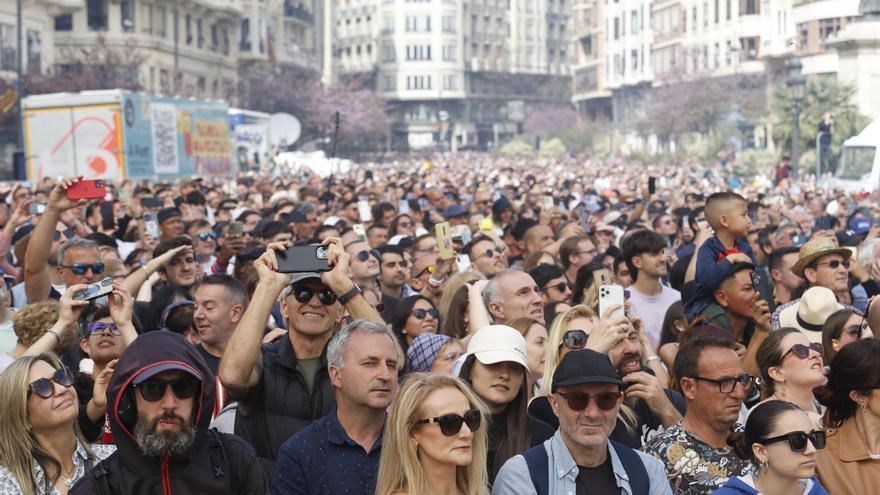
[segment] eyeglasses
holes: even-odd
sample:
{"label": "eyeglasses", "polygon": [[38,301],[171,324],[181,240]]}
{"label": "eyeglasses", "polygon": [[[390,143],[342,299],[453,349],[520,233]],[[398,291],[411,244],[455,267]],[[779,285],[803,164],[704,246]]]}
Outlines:
{"label": "eyeglasses", "polygon": [[103,334],[105,330],[109,329],[112,335],[117,336],[121,336],[121,333],[117,327],[116,323],[91,322],[87,326],[90,335],[98,335]]}
{"label": "eyeglasses", "polygon": [[74,275],[80,276],[85,274],[89,270],[91,270],[93,274],[98,275],[103,274],[105,267],[104,263],[74,263],[71,265],[58,265],[62,268],[70,269]]}
{"label": "eyeglasses", "polygon": [[756,443],[767,444],[784,441],[788,441],[790,449],[796,453],[803,453],[806,449],[808,439],[818,451],[826,447],[826,432],[819,430],[815,430],[808,433],[803,431],[791,432],[780,436],[767,438]]}
{"label": "eyeglasses", "polygon": [[356,254],[356,257],[359,261],[364,262],[368,261],[371,256],[376,258],[377,260],[381,257],[377,250],[362,250]]}
{"label": "eyeglasses", "polygon": [[453,436],[458,434],[461,430],[462,424],[465,424],[471,432],[476,432],[480,426],[482,417],[479,410],[470,410],[462,416],[457,414],[451,413],[432,418],[418,420],[415,424],[418,425],[423,424],[436,423],[440,426],[441,432],[446,436]]}
{"label": "eyeglasses", "polygon": [[782,354],[780,361],[781,363],[789,354],[793,354],[798,358],[803,360],[809,358],[811,349],[812,350],[816,351],[821,357],[823,350],[822,344],[814,342],[807,346],[800,344],[794,344],[789,350]]}
{"label": "eyeglasses", "polygon": [[819,266],[826,265],[833,270],[834,270],[843,265],[844,268],[849,269],[850,267],[850,260],[831,260],[833,261],[826,262],[816,263],[817,268]]}
{"label": "eyeglasses", "polygon": [[428,265],[417,274],[414,278],[418,278],[422,276],[425,272],[429,272],[427,273],[432,274],[436,271],[436,265]]}
{"label": "eyeglasses", "polygon": [[424,319],[429,314],[433,319],[438,320],[440,315],[438,310],[434,308],[428,310],[417,308],[412,311],[411,315],[420,320]]}
{"label": "eyeglasses", "polygon": [[303,286],[301,287],[292,287],[292,293],[297,301],[303,304],[308,303],[316,293],[318,296],[319,302],[323,305],[330,305],[335,303],[337,299],[335,294],[330,289],[324,288],[315,288]]}
{"label": "eyeglasses", "polygon": [[28,387],[28,396],[33,393],[42,398],[47,399],[53,396],[55,392],[55,388],[53,383],[60,385],[66,388],[74,385],[74,378],[67,368],[62,366],[55,371],[51,378],[40,378],[30,383]]}
{"label": "eyeglasses", "polygon": [[474,261],[483,257],[487,257],[492,258],[497,253],[500,257],[504,253],[503,249],[496,247],[493,249],[491,248],[486,250],[485,252],[479,255],[474,257]]}
{"label": "eyeglasses", "polygon": [[404,222],[398,222],[398,228],[402,228],[407,229],[414,227],[414,223],[410,221],[406,221]]}
{"label": "eyeglasses", "polygon": [[142,398],[149,402],[155,402],[161,400],[165,395],[167,387],[170,386],[173,393],[178,399],[188,399],[194,397],[199,387],[200,382],[192,376],[185,376],[172,381],[153,379],[152,378],[134,386],[140,391]]}
{"label": "eyeglasses", "polygon": [[607,392],[598,394],[593,396],[579,392],[573,392],[571,393],[559,393],[565,400],[569,408],[575,411],[581,411],[587,408],[590,401],[593,400],[599,408],[604,411],[609,411],[613,409],[617,406],[622,392]]}
{"label": "eyeglasses", "polygon": [[548,291],[550,289],[555,289],[559,291],[560,292],[565,292],[568,287],[568,285],[564,282],[560,282],[560,283],[542,288],[541,291],[544,292]]}
{"label": "eyeglasses", "polygon": [[216,240],[218,236],[217,233],[212,231],[213,232],[206,232],[197,234],[198,239],[199,239],[204,242],[208,240],[209,238],[213,240]]}
{"label": "eyeglasses", "polygon": [[741,384],[746,391],[750,390],[754,383],[754,376],[747,374],[743,374],[737,377],[731,378],[714,379],[697,376],[692,376],[693,379],[716,384],[722,394],[727,394],[732,393],[737,383]]}
{"label": "eyeglasses", "polygon": [[585,330],[575,329],[566,332],[563,337],[562,344],[566,347],[573,350],[585,348],[589,335]]}

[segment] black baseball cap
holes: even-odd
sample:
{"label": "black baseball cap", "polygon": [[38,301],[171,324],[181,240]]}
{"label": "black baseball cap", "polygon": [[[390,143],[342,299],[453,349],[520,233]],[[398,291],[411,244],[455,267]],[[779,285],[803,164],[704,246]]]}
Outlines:
{"label": "black baseball cap", "polygon": [[623,387],[624,383],[620,378],[617,371],[612,364],[608,356],[589,349],[581,349],[568,352],[558,365],[553,375],[551,391],[556,392],[559,386],[571,386],[592,383],[606,383],[615,384]]}

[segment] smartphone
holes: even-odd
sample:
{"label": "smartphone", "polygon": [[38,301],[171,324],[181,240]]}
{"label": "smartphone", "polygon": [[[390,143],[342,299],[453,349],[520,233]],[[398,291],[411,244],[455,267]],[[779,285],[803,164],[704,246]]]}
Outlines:
{"label": "smartphone", "polygon": [[365,228],[363,224],[354,224],[352,227],[353,231],[358,235],[365,241],[367,240],[367,236]]}
{"label": "smartphone", "polygon": [[442,222],[435,225],[435,233],[437,241],[439,255],[440,259],[447,260],[454,258],[455,254],[453,249],[451,232],[450,231],[450,224],[447,222]]}
{"label": "smartphone", "polygon": [[649,194],[655,194],[656,190],[656,177],[649,177],[648,180],[648,190]]}
{"label": "smartphone", "polygon": [[72,200],[87,199],[101,199],[105,197],[106,193],[106,186],[103,179],[96,179],[92,180],[82,180],[69,187],[66,192],[68,199]]}
{"label": "smartphone", "polygon": [[106,230],[116,229],[116,222],[115,215],[113,207],[113,203],[105,201],[100,204],[100,208],[102,217],[102,227]]}
{"label": "smartphone", "polygon": [[543,199],[543,208],[546,212],[547,211],[551,210],[554,206],[554,201],[552,196],[546,195]]}
{"label": "smartphone", "polygon": [[329,271],[331,268],[328,261],[329,254],[326,247],[318,245],[309,245],[307,246],[292,246],[284,251],[276,251],[276,256],[278,264],[278,272],[283,273],[314,272]]}
{"label": "smartphone", "polygon": [[227,236],[232,237],[241,237],[243,234],[243,226],[242,222],[238,221],[234,221],[229,223],[227,231]]}
{"label": "smartphone", "polygon": [[284,217],[284,221],[289,224],[303,223],[307,223],[308,221],[306,213],[299,211],[301,212],[292,212]]}
{"label": "smartphone", "polygon": [[158,240],[160,236],[160,232],[159,227],[158,218],[156,213],[144,213],[144,227],[145,233],[151,236],[154,240]]}
{"label": "smartphone", "polygon": [[592,230],[591,226],[589,222],[589,216],[587,210],[587,205],[581,203],[578,207],[578,216],[580,221],[580,225],[585,234],[590,235]]}
{"label": "smartphone", "polygon": [[401,215],[410,215],[411,213],[411,209],[408,200],[403,199],[399,201],[398,206],[398,213]]}
{"label": "smartphone", "polygon": [[155,208],[157,209],[162,207],[164,203],[160,199],[152,197],[145,197],[140,200],[141,206],[145,208]]}
{"label": "smartphone", "polygon": [[91,284],[86,288],[76,292],[73,297],[78,300],[93,300],[112,293],[113,289],[112,285],[113,283],[113,279],[108,277],[98,282]]}
{"label": "smartphone", "polygon": [[604,315],[607,309],[612,306],[619,305],[619,309],[612,313],[611,318],[617,318],[624,317],[624,303],[625,301],[624,290],[622,286],[615,284],[609,284],[599,286],[599,314]]}
{"label": "smartphone", "polygon": [[682,218],[682,224],[683,228],[690,228],[689,217],[688,215],[684,215]]}
{"label": "smartphone", "polygon": [[482,232],[490,232],[494,230],[494,223],[491,217],[486,217],[479,221],[479,230]]}
{"label": "smartphone", "polygon": [[369,203],[365,200],[360,200],[357,204],[359,214],[359,218],[362,223],[366,223],[373,220],[369,205]]}
{"label": "smartphone", "polygon": [[40,215],[44,213],[46,208],[46,204],[38,202],[32,202],[29,206],[29,213],[32,215]]}
{"label": "smartphone", "polygon": [[455,257],[455,260],[459,274],[467,271],[471,265],[470,257],[466,254],[460,254]]}

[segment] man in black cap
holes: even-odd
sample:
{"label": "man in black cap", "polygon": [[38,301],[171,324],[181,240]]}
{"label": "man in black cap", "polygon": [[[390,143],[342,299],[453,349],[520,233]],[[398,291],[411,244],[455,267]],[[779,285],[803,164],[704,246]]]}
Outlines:
{"label": "man in black cap", "polygon": [[157,219],[159,224],[160,234],[160,241],[166,241],[184,234],[184,224],[182,220],[182,211],[176,207],[168,207],[160,210],[157,215]]}
{"label": "man in black cap", "polygon": [[564,356],[553,375],[550,402],[560,424],[559,428],[552,438],[520,455],[514,456],[503,465],[492,488],[492,495],[525,495],[543,493],[627,493],[672,494],[662,463],[657,459],[608,439],[616,424],[618,413],[623,397],[623,382],[607,356],[589,349],[570,351]]}

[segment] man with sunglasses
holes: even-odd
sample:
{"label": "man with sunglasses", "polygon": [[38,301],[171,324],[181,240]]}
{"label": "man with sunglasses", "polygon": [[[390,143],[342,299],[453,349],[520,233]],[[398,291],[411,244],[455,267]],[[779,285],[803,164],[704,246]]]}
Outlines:
{"label": "man with sunglasses", "polygon": [[193,240],[194,246],[194,253],[196,261],[201,267],[205,274],[211,274],[211,267],[216,260],[217,240],[218,236],[209,223],[205,220],[196,220],[187,225],[186,233]]}
{"label": "man with sunglasses", "polygon": [[106,494],[121,495],[152,494],[166,492],[200,494],[212,493],[249,494],[267,493],[267,482],[254,454],[254,449],[239,437],[207,430],[214,410],[214,376],[195,348],[184,337],[173,332],[147,332],[133,342],[120,358],[109,384],[110,426],[118,451],[94,468],[71,489],[70,494]]}
{"label": "man with sunglasses", "polygon": [[609,439],[617,421],[618,412],[623,398],[623,384],[607,356],[589,349],[570,351],[563,358],[554,372],[549,400],[554,413],[559,418],[559,428],[552,438],[520,455],[514,456],[503,465],[492,488],[492,495],[514,495],[574,493],[597,493],[606,494],[623,493],[672,494],[662,464],[650,456]]}
{"label": "man with sunglasses", "polygon": [[569,285],[563,269],[555,265],[541,264],[529,270],[529,275],[533,278],[538,286],[543,298],[545,304],[564,302],[570,304],[572,300],[573,294]]}
{"label": "man with sunglasses", "polygon": [[[329,238],[323,243],[327,248],[331,271],[288,274],[278,273],[275,252],[287,249],[285,244],[270,244],[265,252],[253,265],[259,279],[250,303],[227,345],[235,353],[225,353],[221,360],[219,377],[229,396],[240,402],[234,432],[253,445],[268,478],[272,478],[277,452],[284,441],[330,411],[335,403],[333,388],[327,369],[326,345],[347,310],[352,319],[363,319],[382,324],[383,320],[361,294],[360,290],[348,276],[350,260],[339,238]],[[267,322],[274,304],[281,295],[281,309],[288,322],[288,333],[269,344],[261,346]]]}
{"label": "man with sunglasses", "polygon": [[372,288],[378,288],[378,280],[380,272],[379,262],[380,256],[379,252],[371,248],[369,244],[362,240],[357,240],[345,245],[345,251],[350,257],[350,265],[349,276],[357,285],[363,289]]}
{"label": "man with sunglasses", "polygon": [[507,261],[504,255],[504,250],[496,244],[493,239],[485,235],[478,235],[467,244],[463,249],[463,253],[468,255],[473,268],[487,278],[491,278],[503,270],[507,268]]}
{"label": "man with sunglasses", "polygon": [[454,258],[443,260],[435,253],[427,253],[417,258],[413,261],[411,270],[412,278],[409,279],[408,285],[416,292],[431,300],[435,306],[439,306],[440,300],[444,286],[452,269]]}
{"label": "man with sunglasses", "polygon": [[682,343],[674,363],[674,372],[687,405],[687,411],[682,421],[660,433],[644,449],[664,463],[670,484],[675,493],[699,495],[708,495],[722,486],[730,476],[745,476],[752,468],[750,463],[736,456],[726,443],[731,431],[741,431],[742,427],[736,423],[744,400],[754,385],[754,376],[746,374],[741,361],[735,350],[736,343],[732,339],[713,336],[699,336]]}

